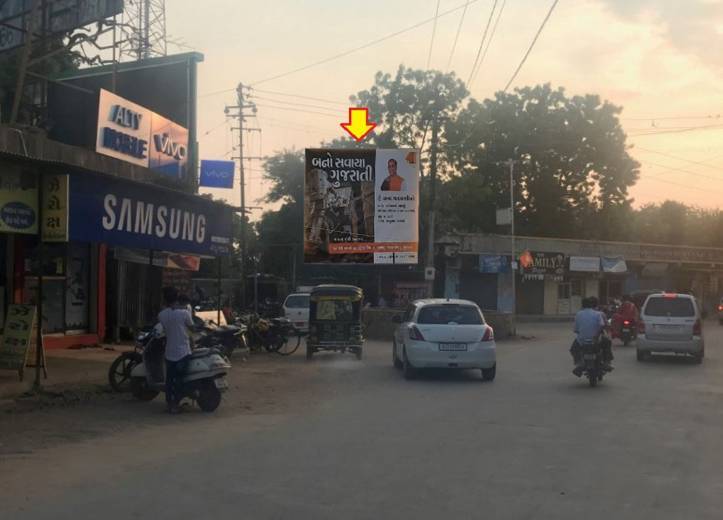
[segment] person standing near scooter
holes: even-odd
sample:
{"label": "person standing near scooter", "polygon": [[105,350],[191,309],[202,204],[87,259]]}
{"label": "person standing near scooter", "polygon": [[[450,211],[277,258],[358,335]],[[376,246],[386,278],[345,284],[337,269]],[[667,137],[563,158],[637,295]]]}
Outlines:
{"label": "person standing near scooter", "polygon": [[193,326],[193,320],[190,312],[185,308],[178,308],[178,291],[173,287],[166,287],[162,290],[166,308],[160,312],[158,318],[165,331],[166,341],[165,355],[166,365],[166,376],[165,380],[166,390],[166,400],[169,412],[174,414],[180,411],[179,405],[181,392],[182,378],[185,360],[191,353],[189,328]]}

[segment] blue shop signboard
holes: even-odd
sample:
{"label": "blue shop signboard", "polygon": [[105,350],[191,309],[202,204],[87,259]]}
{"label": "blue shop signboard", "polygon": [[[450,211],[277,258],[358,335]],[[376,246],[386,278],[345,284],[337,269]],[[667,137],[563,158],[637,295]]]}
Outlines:
{"label": "blue shop signboard", "polygon": [[203,187],[233,189],[235,166],[235,162],[231,161],[225,161],[203,160],[201,163],[200,186]]}
{"label": "blue shop signboard", "polygon": [[509,272],[510,266],[509,257],[498,255],[483,255],[485,254],[479,256],[479,271],[486,274],[505,273]]}
{"label": "blue shop signboard", "polygon": [[70,240],[102,243],[139,249],[156,250],[210,256],[226,255],[231,251],[232,213],[229,207],[192,195],[166,190],[149,185],[86,174],[71,175],[70,184]]}

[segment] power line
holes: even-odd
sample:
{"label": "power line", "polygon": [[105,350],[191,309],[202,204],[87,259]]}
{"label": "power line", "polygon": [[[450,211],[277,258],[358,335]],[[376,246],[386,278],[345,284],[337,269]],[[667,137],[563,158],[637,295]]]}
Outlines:
{"label": "power line", "polygon": [[[645,180],[651,180],[655,182],[659,182],[668,184],[680,187],[687,189],[705,192],[710,194],[711,190],[693,185],[680,183],[660,178],[649,174],[645,176]],[[720,192],[714,191],[715,194]]]}
{"label": "power line", "polygon": [[275,99],[262,96],[252,95],[249,99],[257,99],[265,101],[268,101],[284,105],[290,105],[300,107],[313,108],[322,110],[327,111],[332,111],[338,113],[337,109],[325,106],[305,103],[300,103],[295,101],[291,101]]}
{"label": "power line", "polygon": [[435,37],[437,25],[437,21],[439,16],[439,11],[441,0],[437,0],[432,32],[429,49],[426,66],[427,71],[430,67],[431,60]]}
{"label": "power line", "polygon": [[633,150],[639,150],[659,155],[680,161],[685,162],[696,165],[700,165],[710,167],[710,163],[715,160],[723,157],[723,155],[718,154],[706,160],[702,161],[697,161],[688,159],[667,153],[658,151],[643,147],[635,146]]}
{"label": "power line", "polygon": [[648,161],[647,160],[646,164],[658,167],[664,168],[666,169],[660,172],[654,172],[658,175],[670,172],[680,172],[699,177],[711,180],[718,182],[723,182],[723,178],[714,176],[708,175],[701,173],[688,170],[661,164]]}
{"label": "power line", "polygon": [[[378,44],[385,41],[428,24],[464,8],[465,5],[461,5],[443,12],[434,17],[427,19],[405,28],[377,39],[373,40],[362,45],[346,51],[337,54],[279,74],[262,79],[251,84],[252,86],[278,79],[330,62],[349,55]],[[468,0],[470,4],[480,0]]]}
{"label": "power line", "polygon": [[548,12],[538,30],[523,58],[512,76],[503,91],[506,92],[514,81],[524,65],[532,51],[538,39],[552,14],[557,5],[560,0],[554,0]]}
{"label": "power line", "polygon": [[675,120],[717,119],[721,118],[721,114],[713,114],[709,115],[680,116],[647,117],[629,117],[621,118],[621,120],[636,121],[650,121]]}
{"label": "power line", "polygon": [[[483,64],[492,42],[496,33],[499,22],[506,5],[506,0],[503,1],[492,29],[492,31],[486,45],[476,71],[473,76],[472,81],[474,81],[481,68]],[[467,85],[470,87],[471,83]]]}
{"label": "power line", "polygon": [[325,116],[329,117],[338,118],[339,116],[337,115],[326,113],[302,109],[296,109],[292,107],[282,107],[270,105],[260,104],[256,104],[257,107],[275,109],[289,111],[305,113]]}
{"label": "power line", "polygon": [[451,51],[448,60],[446,69],[449,70],[455,53],[458,41],[468,8],[470,2],[468,1],[465,5],[459,22]]}
{"label": "power line", "polygon": [[647,132],[635,134],[631,134],[630,138],[631,137],[636,137],[656,135],[667,134],[685,133],[687,132],[700,130],[713,129],[718,129],[723,128],[723,124],[716,124],[714,125],[706,125],[691,127],[684,128],[676,130],[664,130],[651,132]]}
{"label": "power line", "polygon": [[276,95],[303,99],[331,104],[336,105],[348,107],[349,102],[343,102],[330,100],[322,98],[308,96],[290,93],[253,88],[252,90],[263,93]]}
{"label": "power line", "polygon": [[207,136],[217,130],[223,126],[228,124],[229,123],[228,119],[225,119],[225,120],[210,129],[202,134],[201,133],[201,137],[203,137]]}
{"label": "power line", "polygon": [[494,2],[487,21],[474,62],[467,82],[468,86],[470,84],[480,59],[481,55],[484,45],[498,2],[498,0],[494,0]]}

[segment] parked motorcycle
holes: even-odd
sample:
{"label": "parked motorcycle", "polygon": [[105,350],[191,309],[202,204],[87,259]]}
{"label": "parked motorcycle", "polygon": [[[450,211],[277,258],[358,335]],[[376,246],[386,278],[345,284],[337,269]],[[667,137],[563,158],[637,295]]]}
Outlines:
{"label": "parked motorcycle", "polygon": [[603,353],[599,342],[594,340],[588,340],[581,344],[583,364],[583,375],[588,378],[591,387],[597,386],[597,383],[602,381],[606,372],[603,361]]}
{"label": "parked motorcycle", "polygon": [[250,314],[241,318],[241,323],[247,326],[248,343],[249,349],[257,351],[263,349],[269,352],[275,352],[281,355],[289,355],[294,353],[299,347],[301,340],[301,335],[293,326],[289,319],[281,317],[268,319],[262,318],[255,314]]}
{"label": "parked motorcycle", "polygon": [[244,349],[248,348],[246,333],[248,328],[242,324],[226,325],[222,326],[210,325],[194,315],[194,323],[197,334],[194,338],[194,342],[197,347],[204,348],[209,348],[214,347],[219,349],[226,357],[230,357],[235,349]]}
{"label": "parked motorcycle", "polygon": [[133,351],[123,353],[114,360],[109,369],[108,376],[109,384],[114,391],[122,393],[130,391],[131,372],[139,364],[143,362],[142,352],[152,337],[150,327],[139,332],[136,338]]}
{"label": "parked motorcycle", "polygon": [[[229,387],[225,377],[231,366],[227,359],[216,348],[201,348],[193,351],[191,355],[186,358],[180,398],[187,397],[195,401],[204,412],[214,412],[220,404],[222,393]],[[164,361],[165,337],[160,323],[139,339],[145,346],[142,352],[142,362],[132,369],[130,381],[131,392],[136,399],[143,401],[150,401],[154,399],[161,393],[165,391],[165,365]]]}

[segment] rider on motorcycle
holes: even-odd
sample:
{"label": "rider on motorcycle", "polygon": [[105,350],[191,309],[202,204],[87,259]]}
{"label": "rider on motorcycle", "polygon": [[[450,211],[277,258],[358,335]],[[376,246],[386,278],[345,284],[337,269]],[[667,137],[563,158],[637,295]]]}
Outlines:
{"label": "rider on motorcycle", "polygon": [[603,360],[604,368],[608,370],[612,370],[610,363],[613,359],[610,339],[606,336],[605,331],[607,326],[605,317],[603,313],[597,310],[598,300],[594,297],[584,298],[582,304],[583,309],[577,313],[575,320],[574,332],[576,336],[570,350],[575,366],[573,373],[578,377],[582,375],[583,371],[582,344],[590,340],[598,341],[603,353]]}
{"label": "rider on motorcycle", "polygon": [[625,321],[630,322],[634,327],[636,324],[639,317],[639,313],[637,307],[629,295],[624,295],[622,304],[620,307],[616,316],[616,327],[617,325],[620,329]]}

